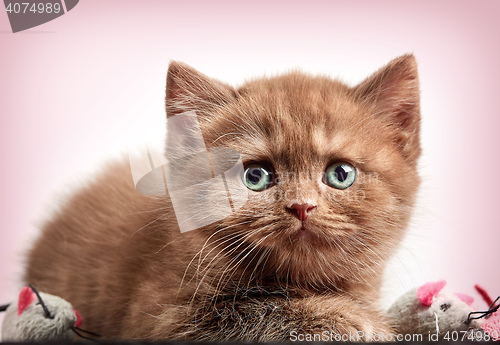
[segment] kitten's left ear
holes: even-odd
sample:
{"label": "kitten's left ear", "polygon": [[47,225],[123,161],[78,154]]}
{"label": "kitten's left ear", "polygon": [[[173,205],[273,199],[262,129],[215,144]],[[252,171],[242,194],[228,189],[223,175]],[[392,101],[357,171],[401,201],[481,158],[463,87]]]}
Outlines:
{"label": "kitten's left ear", "polygon": [[419,84],[418,77],[417,64],[413,55],[407,54],[393,60],[385,66],[354,88],[355,97],[363,101],[367,101],[375,107],[375,112],[383,116],[386,122],[391,126],[396,127],[396,132],[394,141],[404,156],[414,163],[420,154],[420,143],[419,139],[420,117]]}
{"label": "kitten's left ear", "polygon": [[236,91],[230,86],[217,80],[210,78],[184,63],[173,61],[170,65],[167,73],[166,94],[166,107],[167,117],[189,111],[196,111],[198,115],[205,113],[210,113],[210,110],[214,107],[223,105],[236,98]]}

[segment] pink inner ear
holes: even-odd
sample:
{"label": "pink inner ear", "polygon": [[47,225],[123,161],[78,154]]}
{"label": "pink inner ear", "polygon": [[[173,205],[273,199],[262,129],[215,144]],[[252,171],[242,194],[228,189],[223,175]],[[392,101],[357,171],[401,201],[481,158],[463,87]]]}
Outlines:
{"label": "pink inner ear", "polygon": [[433,298],[443,289],[446,284],[446,281],[442,280],[441,281],[435,282],[430,282],[423,285],[417,289],[417,295],[422,305],[426,306],[430,306],[433,302]]}
{"label": "pink inner ear", "polygon": [[473,302],[474,302],[474,298],[466,294],[462,293],[455,293],[456,296],[461,300],[467,304],[467,305],[472,306]]}
{"label": "pink inner ear", "polygon": [[36,300],[36,296],[35,294],[30,287],[27,286],[22,288],[19,295],[17,312],[18,316],[35,300]]}

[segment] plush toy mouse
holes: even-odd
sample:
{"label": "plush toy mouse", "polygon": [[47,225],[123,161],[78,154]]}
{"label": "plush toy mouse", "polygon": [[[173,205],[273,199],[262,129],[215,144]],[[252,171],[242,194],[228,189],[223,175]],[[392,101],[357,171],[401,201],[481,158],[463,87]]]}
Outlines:
{"label": "plush toy mouse", "polygon": [[476,289],[490,306],[487,312],[479,312],[472,306],[473,298],[465,294],[451,293],[443,289],[446,284],[445,280],[425,284],[404,294],[392,305],[388,311],[389,316],[399,334],[422,335],[422,339],[431,341],[442,340],[498,340],[500,332],[500,313],[496,312],[499,306],[492,301],[483,289],[476,285]]}
{"label": "plush toy mouse", "polygon": [[82,321],[78,312],[74,310],[70,303],[59,297],[37,291],[31,286],[26,286],[20,292],[18,299],[7,307],[2,326],[2,341],[35,341],[72,340],[75,335],[75,328],[79,327]]}

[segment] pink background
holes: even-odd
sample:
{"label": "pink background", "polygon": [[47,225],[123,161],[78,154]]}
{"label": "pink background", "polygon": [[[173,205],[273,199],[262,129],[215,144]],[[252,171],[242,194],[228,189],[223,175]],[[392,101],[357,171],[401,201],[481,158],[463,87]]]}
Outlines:
{"label": "pink background", "polygon": [[5,11],[0,10],[0,163],[0,305],[14,299],[19,288],[24,254],[37,233],[37,227],[75,187],[82,184],[97,168],[145,140],[162,144],[165,122],[163,105],[165,74],[170,60],[181,60],[210,75],[235,85],[252,76],[279,72],[296,67],[341,78],[355,84],[393,58],[412,51],[418,59],[421,78],[424,152],[421,162],[422,190],[409,236],[387,272],[384,306],[405,290],[431,280],[446,279],[451,290],[473,293],[472,285],[480,283],[495,297],[500,293],[500,279],[495,269],[500,238],[497,222],[500,200],[500,180],[495,177],[499,168],[500,48],[498,44],[500,1],[283,1],[279,2],[195,1],[171,1],[83,0],[67,14],[53,21],[20,33],[12,34]]}

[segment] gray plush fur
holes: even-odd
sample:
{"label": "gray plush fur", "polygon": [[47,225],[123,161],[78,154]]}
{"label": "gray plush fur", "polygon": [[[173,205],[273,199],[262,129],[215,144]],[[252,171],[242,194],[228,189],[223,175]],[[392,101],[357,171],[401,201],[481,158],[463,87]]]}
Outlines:
{"label": "gray plush fur", "polygon": [[17,312],[18,301],[17,300],[9,306],[6,312],[2,326],[2,341],[38,341],[61,340],[72,340],[75,334],[71,329],[74,325],[77,319],[76,315],[70,303],[58,297],[44,293],[39,294],[54,318],[47,318],[41,305],[36,298],[18,317]]}
{"label": "gray plush fur", "polygon": [[461,300],[454,294],[441,290],[434,298],[433,303],[429,306],[423,306],[417,296],[417,289],[413,289],[400,297],[388,310],[389,315],[392,320],[397,331],[401,334],[422,334],[426,340],[429,334],[438,334],[439,339],[443,339],[444,336],[449,335],[453,332],[469,331],[479,329],[480,325],[477,320],[473,320],[469,323],[467,323],[468,314],[474,310],[473,308]]}

